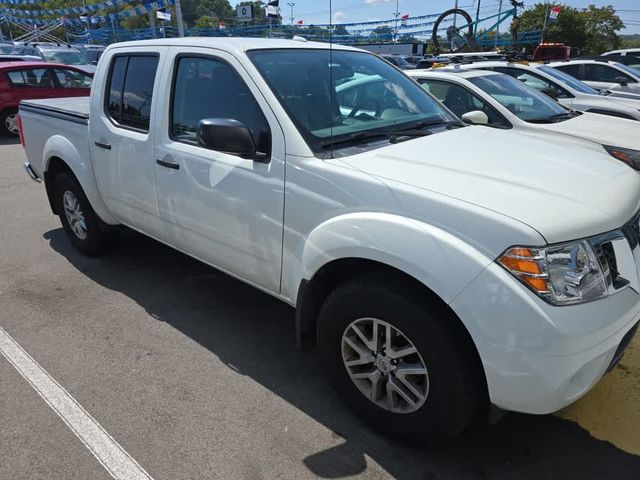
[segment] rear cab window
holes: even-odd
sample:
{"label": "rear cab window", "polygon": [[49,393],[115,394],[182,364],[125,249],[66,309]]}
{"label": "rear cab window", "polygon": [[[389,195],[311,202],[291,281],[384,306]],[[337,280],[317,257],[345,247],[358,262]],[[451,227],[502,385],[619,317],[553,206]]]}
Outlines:
{"label": "rear cab window", "polygon": [[144,133],[149,132],[152,98],[159,58],[156,53],[137,54],[117,55],[112,58],[105,94],[105,113],[117,127],[130,129]]}

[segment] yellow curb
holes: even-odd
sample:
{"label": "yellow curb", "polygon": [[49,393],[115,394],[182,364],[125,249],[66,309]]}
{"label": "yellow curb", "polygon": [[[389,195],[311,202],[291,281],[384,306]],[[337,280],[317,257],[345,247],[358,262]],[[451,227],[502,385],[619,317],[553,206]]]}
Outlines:
{"label": "yellow curb", "polygon": [[598,383],[591,392],[577,402],[558,413],[560,417],[576,422],[590,433],[593,437],[610,442],[620,449],[635,455],[640,455],[640,334],[635,337],[618,366]]}

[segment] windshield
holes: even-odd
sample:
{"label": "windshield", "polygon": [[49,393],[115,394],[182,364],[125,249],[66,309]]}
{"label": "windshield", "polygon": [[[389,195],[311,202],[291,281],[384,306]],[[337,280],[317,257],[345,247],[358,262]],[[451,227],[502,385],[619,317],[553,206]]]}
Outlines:
{"label": "windshield", "polygon": [[544,65],[542,66],[538,67],[539,70],[567,85],[580,93],[595,95],[600,94],[597,90],[580,81],[574,77],[560,70]]}
{"label": "windshield", "polygon": [[569,112],[558,103],[545,95],[527,86],[522,82],[504,74],[491,75],[468,78],[468,80],[488,94],[500,103],[519,118],[525,121],[542,121],[566,114]]}
{"label": "windshield", "polygon": [[630,66],[619,63],[615,65],[622,70],[636,78],[640,77],[640,71],[639,71],[634,68]]}
{"label": "windshield", "polygon": [[248,54],[314,152],[322,152],[329,138],[334,143],[342,138],[346,139],[357,133],[406,128],[419,123],[437,123],[457,122],[456,118],[447,111],[418,85],[395,68],[375,55],[367,53],[324,49],[280,49],[276,50],[255,50]]}
{"label": "windshield", "polygon": [[86,56],[82,53],[78,51],[70,50],[43,50],[42,53],[43,56],[46,61],[65,64],[70,65],[87,65],[88,63]]}

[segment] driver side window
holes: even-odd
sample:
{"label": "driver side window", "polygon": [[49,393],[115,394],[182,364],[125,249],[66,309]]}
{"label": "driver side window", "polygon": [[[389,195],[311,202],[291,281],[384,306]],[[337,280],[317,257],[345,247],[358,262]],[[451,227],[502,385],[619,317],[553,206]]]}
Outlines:
{"label": "driver side window", "polygon": [[459,85],[447,82],[428,79],[419,79],[418,81],[422,87],[433,95],[456,115],[460,118],[466,113],[477,110],[484,112],[489,119],[488,125],[504,127],[511,127],[507,120],[497,111],[490,105],[467,89]]}
{"label": "driver side window", "polygon": [[258,152],[271,154],[271,135],[269,125],[261,109],[244,81],[230,65],[223,61],[204,57],[180,57],[177,62],[173,90],[173,99],[170,132],[171,138],[181,142],[197,144],[196,132],[198,123],[204,119],[217,118],[237,120],[245,125],[252,133]]}

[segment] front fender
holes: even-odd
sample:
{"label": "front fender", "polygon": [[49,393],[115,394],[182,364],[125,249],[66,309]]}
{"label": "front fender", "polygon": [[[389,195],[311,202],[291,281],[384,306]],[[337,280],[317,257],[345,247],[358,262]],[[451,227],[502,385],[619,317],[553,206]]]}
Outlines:
{"label": "front fender", "polygon": [[116,218],[112,215],[104,203],[99,192],[90,160],[90,153],[88,145],[86,145],[86,151],[80,153],[72,142],[64,136],[58,135],[54,135],[47,140],[44,146],[42,163],[44,172],[48,172],[52,159],[58,158],[64,162],[71,170],[79,182],[92,207],[98,216],[106,223],[115,225],[119,223]]}
{"label": "front fender", "polygon": [[448,304],[479,274],[493,261],[473,247],[449,233],[419,221],[388,213],[370,212],[359,212],[342,215],[323,222],[309,234],[296,258],[297,267],[293,269],[289,285],[299,285],[301,280],[309,280],[325,265],[335,260],[347,258],[359,258],[376,261],[395,268],[415,278],[429,288]]}

